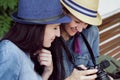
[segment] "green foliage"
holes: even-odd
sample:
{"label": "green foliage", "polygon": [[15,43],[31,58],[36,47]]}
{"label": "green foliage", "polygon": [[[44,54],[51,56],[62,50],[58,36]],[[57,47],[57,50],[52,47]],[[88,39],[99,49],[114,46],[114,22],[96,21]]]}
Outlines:
{"label": "green foliage", "polygon": [[0,37],[2,37],[9,29],[12,23],[12,21],[11,17],[10,17],[12,12],[15,10],[16,10],[16,8],[18,0],[0,0]]}

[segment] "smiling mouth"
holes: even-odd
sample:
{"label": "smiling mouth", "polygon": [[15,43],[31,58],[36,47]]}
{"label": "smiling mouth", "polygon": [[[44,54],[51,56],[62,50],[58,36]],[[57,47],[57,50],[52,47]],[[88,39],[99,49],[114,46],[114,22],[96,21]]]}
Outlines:
{"label": "smiling mouth", "polygon": [[75,28],[70,27],[72,28],[70,29],[74,32],[78,32],[79,31]]}
{"label": "smiling mouth", "polygon": [[55,39],[51,39],[51,42],[55,41],[53,40]]}

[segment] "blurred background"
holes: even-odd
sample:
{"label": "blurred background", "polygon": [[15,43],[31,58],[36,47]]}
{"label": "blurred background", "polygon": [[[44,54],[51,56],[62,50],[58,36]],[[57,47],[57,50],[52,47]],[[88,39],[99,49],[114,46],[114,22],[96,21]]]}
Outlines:
{"label": "blurred background", "polygon": [[100,54],[103,55],[108,55],[114,58],[118,61],[120,61],[120,0],[100,0],[99,7],[99,9],[98,10],[102,17],[103,21],[102,25],[98,26],[100,31],[99,30],[100,38],[100,45],[99,43],[100,49]]}

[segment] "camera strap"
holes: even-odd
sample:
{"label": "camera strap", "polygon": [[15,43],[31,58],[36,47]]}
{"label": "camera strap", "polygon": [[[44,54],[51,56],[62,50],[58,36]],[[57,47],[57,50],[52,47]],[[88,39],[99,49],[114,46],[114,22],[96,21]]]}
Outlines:
{"label": "camera strap", "polygon": [[90,45],[89,44],[89,43],[85,37],[83,33],[81,33],[83,39],[87,47],[91,57],[93,64],[96,65],[96,62],[93,51],[92,50]]}

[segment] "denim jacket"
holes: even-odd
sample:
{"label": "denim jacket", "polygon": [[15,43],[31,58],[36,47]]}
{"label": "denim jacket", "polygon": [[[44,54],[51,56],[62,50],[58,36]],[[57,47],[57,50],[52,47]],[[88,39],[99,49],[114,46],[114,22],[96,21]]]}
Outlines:
{"label": "denim jacket", "polygon": [[[69,40],[65,42],[69,49],[74,59],[75,60],[73,60],[75,65],[81,65],[82,64],[86,66],[86,67],[90,67],[94,66],[92,62],[90,54],[81,35],[79,35],[80,45],[80,49],[82,54],[81,55],[74,52],[73,49],[73,45],[74,37],[70,38]],[[88,41],[93,51],[96,61],[97,61],[97,59],[99,56],[99,32],[97,27],[96,26],[92,26],[88,28],[84,30],[83,29],[83,33]],[[64,65],[66,72],[65,70],[66,74],[66,77],[70,75],[72,72],[74,68],[74,65],[70,63],[70,62],[66,56],[67,56],[64,50],[63,49],[63,53],[62,53],[64,56]]]}
{"label": "denim jacket", "polygon": [[34,70],[34,65],[32,61],[31,60],[28,55],[27,55],[19,48],[13,43],[11,41],[7,40],[4,40],[0,42],[0,80],[42,80],[40,75],[37,74]]}

